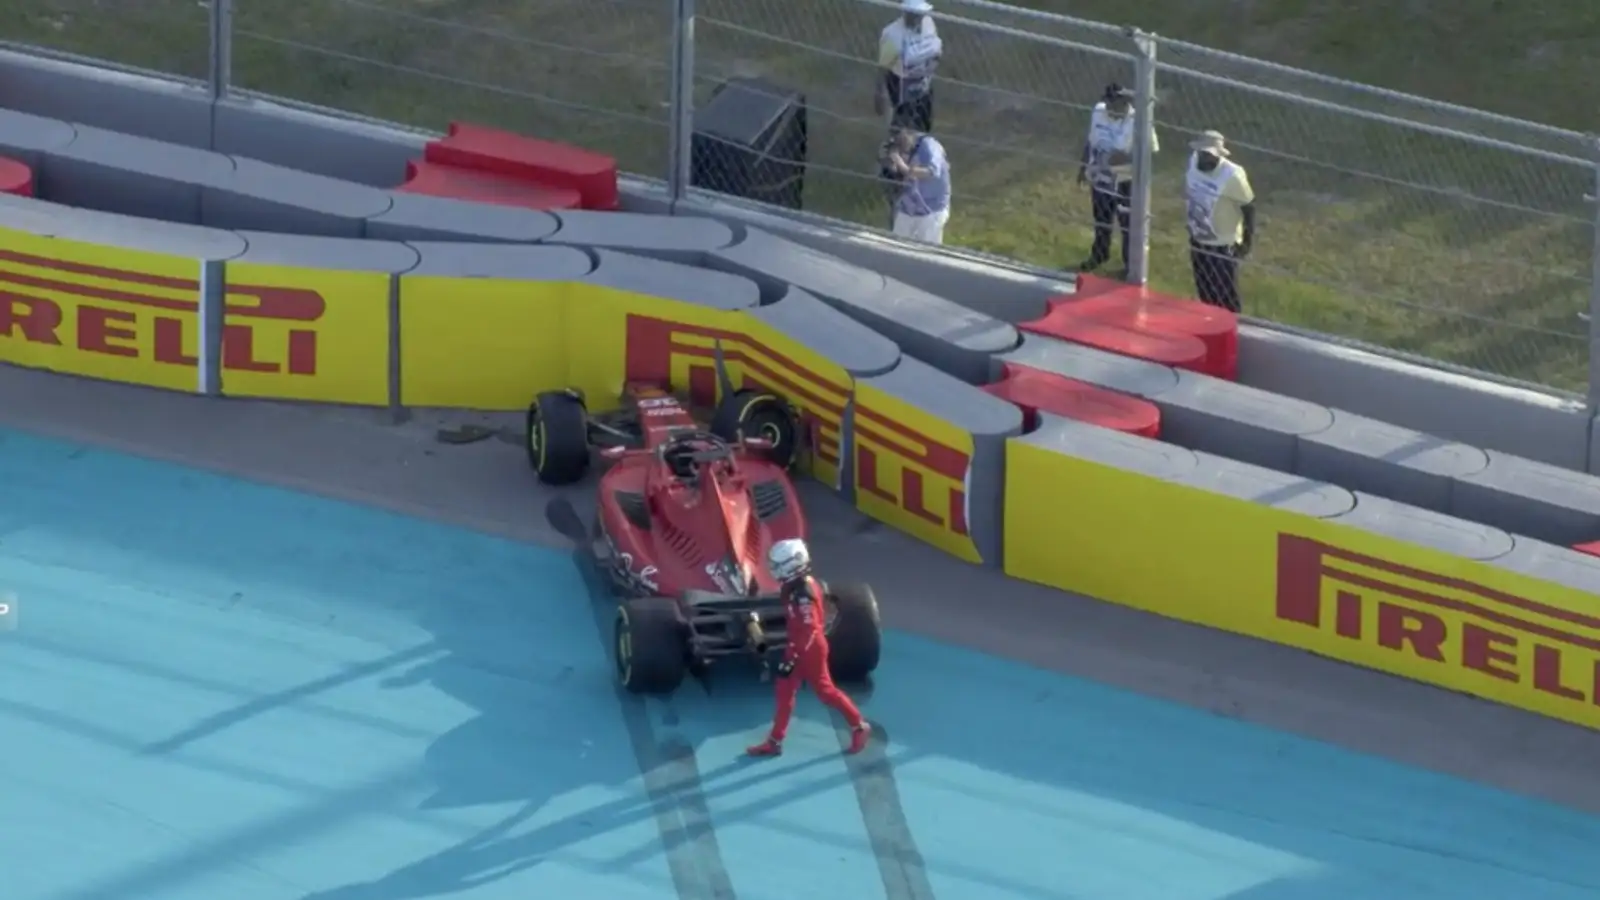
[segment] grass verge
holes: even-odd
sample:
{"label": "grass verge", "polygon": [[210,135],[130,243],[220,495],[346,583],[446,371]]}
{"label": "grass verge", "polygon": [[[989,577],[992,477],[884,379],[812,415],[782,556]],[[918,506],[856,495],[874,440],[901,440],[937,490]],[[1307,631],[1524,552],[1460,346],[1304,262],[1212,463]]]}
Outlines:
{"label": "grass verge", "polygon": [[[1160,135],[1152,277],[1159,289],[1190,292],[1180,206],[1182,146],[1191,132],[1216,127],[1229,135],[1258,189],[1263,231],[1245,277],[1247,312],[1273,320],[1560,388],[1582,391],[1587,377],[1587,333],[1576,317],[1589,295],[1594,208],[1581,198],[1596,182],[1585,143],[1238,65],[1182,47],[1162,47]],[[616,155],[626,170],[654,175],[665,171],[671,23],[667,0],[278,0],[237,0],[236,86],[436,129],[453,119],[477,120],[590,146]],[[1347,1],[1335,11],[1309,0],[1027,0],[1026,6],[1141,26],[1175,38],[1576,129],[1591,127],[1592,110],[1579,86],[1600,77],[1600,59],[1583,49],[1600,37],[1600,13],[1583,0],[1547,0],[1513,17],[1498,0]],[[1089,239],[1088,200],[1072,183],[1087,105],[1107,80],[1132,78],[1128,61],[949,22],[937,130],[952,152],[957,194],[950,241],[1040,264],[1067,267],[1083,256]],[[806,91],[812,110],[812,163],[805,203],[816,212],[875,225],[885,218],[882,195],[868,177],[882,128],[870,105],[874,36],[892,13],[851,0],[700,0],[696,66],[702,92],[730,76],[757,75]],[[12,0],[3,37],[189,76],[205,74],[205,8],[189,0]],[[1544,157],[1482,147],[1217,83],[1208,74],[1536,147]],[[1124,51],[1120,37],[951,5],[950,12],[1019,30]]]}

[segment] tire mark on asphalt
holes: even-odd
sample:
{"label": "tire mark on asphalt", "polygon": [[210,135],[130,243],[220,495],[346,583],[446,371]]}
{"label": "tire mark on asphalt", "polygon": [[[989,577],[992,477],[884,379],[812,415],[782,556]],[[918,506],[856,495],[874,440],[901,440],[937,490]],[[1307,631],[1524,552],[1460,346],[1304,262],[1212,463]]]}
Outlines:
{"label": "tire mark on asphalt", "polygon": [[[693,747],[677,735],[658,742],[648,719],[646,701],[629,694],[615,679],[610,679],[665,851],[669,871],[679,900],[738,900],[720,848]],[[585,581],[596,630],[608,662],[612,658],[614,600],[588,546],[587,531],[572,504],[556,499],[547,509],[547,517],[555,530],[572,540],[574,561]],[[666,705],[666,722],[676,723],[677,716],[669,701]]]}
{"label": "tire mark on asphalt", "polygon": [[[888,752],[891,735],[874,721],[873,739],[860,754],[845,756],[846,763],[870,845],[879,869],[886,900],[934,900],[934,893],[923,856],[917,844],[903,805]],[[838,730],[841,749],[847,749],[851,738],[847,727]]]}

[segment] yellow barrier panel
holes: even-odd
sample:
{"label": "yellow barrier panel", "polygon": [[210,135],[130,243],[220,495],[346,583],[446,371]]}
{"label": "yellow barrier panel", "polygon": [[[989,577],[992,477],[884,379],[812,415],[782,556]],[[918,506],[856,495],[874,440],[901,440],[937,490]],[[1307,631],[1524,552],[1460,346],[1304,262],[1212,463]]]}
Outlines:
{"label": "yellow barrier panel", "polygon": [[226,309],[222,352],[223,391],[227,396],[271,398],[382,406],[388,403],[389,275],[384,273],[329,271],[275,265],[230,262],[226,264]]}
{"label": "yellow barrier panel", "polygon": [[801,469],[821,481],[837,488],[842,467],[840,457],[844,413],[850,398],[852,379],[842,367],[744,312],[705,311],[686,316],[679,303],[669,308],[657,306],[655,313],[630,313],[627,318],[626,376],[630,381],[665,381],[687,392],[696,404],[712,407],[721,398],[723,389],[716,372],[719,357],[732,388],[765,390],[788,400],[800,416],[811,452],[802,458]]}
{"label": "yellow barrier panel", "polygon": [[967,495],[974,445],[970,434],[864,381],[856,385],[854,416],[856,503],[859,510],[967,562],[983,562],[968,530]]}
{"label": "yellow barrier panel", "polygon": [[1322,521],[1079,460],[1013,440],[1008,443],[1004,566],[1006,574],[1127,606],[1267,640],[1587,726],[1600,726],[1600,605],[1589,595],[1462,558]]}
{"label": "yellow barrier panel", "polygon": [[623,386],[630,381],[671,384],[675,389],[691,394],[698,403],[716,395],[715,355],[696,343],[696,335],[732,331],[738,314],[593,284],[575,283],[564,321],[563,345],[569,349],[566,384],[582,390],[594,411],[616,410]]}
{"label": "yellow barrier panel", "polygon": [[401,326],[401,402],[408,406],[524,411],[536,393],[567,386],[568,337],[563,322],[571,293],[580,287],[571,283],[433,276],[402,276],[400,282]]}
{"label": "yellow barrier panel", "polygon": [[194,260],[39,236],[11,230],[0,230],[0,360],[18,365],[89,377],[192,392],[199,386],[194,357],[199,290],[199,263]]}

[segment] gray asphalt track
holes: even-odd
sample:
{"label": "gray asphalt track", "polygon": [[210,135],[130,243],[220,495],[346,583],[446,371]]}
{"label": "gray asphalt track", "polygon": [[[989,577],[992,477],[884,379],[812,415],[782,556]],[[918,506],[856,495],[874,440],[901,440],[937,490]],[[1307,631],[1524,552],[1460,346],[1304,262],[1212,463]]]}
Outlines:
{"label": "gray asphalt track", "polygon": [[[820,487],[807,486],[816,550],[830,577],[870,579],[884,601],[886,618],[892,627],[1257,723],[1600,813],[1600,734],[1487,703],[1276,647],[1017,582],[957,561],[866,519]],[[516,418],[423,412],[404,425],[393,425],[382,412],[202,398],[0,367],[0,426],[83,442],[447,522],[517,539],[564,545],[546,522],[544,509],[553,492],[534,484],[519,447],[495,438],[467,445],[442,444],[436,430],[466,424],[518,427]],[[566,490],[580,509],[588,499],[587,490]]]}

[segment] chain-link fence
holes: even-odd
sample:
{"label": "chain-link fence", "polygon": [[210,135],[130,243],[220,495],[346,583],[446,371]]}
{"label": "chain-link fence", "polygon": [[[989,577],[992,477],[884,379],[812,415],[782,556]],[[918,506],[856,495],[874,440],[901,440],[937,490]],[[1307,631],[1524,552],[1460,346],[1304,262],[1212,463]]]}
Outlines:
{"label": "chain-link fence", "polygon": [[[1222,130],[1257,190],[1260,232],[1242,279],[1246,312],[1260,318],[1539,384],[1581,391],[1587,382],[1587,329],[1579,319],[1593,291],[1595,142],[1582,135],[1397,94],[1160,38],[1155,41],[1155,119],[1161,150],[1138,180],[1151,191],[1149,278],[1157,288],[1192,294],[1182,196],[1187,141],[1199,130]],[[878,228],[888,224],[888,199],[878,168],[888,122],[874,98],[881,80],[880,35],[902,13],[886,0],[578,0],[446,2],[439,0],[299,0],[291,12],[273,0],[14,0],[0,35],[15,43],[203,80],[222,59],[221,86],[435,130],[456,119],[477,121],[587,146],[616,156],[624,169],[685,186],[669,164],[690,147],[673,114],[674,101],[702,106],[731,79],[805,97],[808,123],[803,207],[811,213]],[[1071,268],[1087,255],[1092,229],[1089,195],[1075,180],[1090,110],[1108,82],[1137,85],[1144,56],[1125,29],[977,0],[942,0],[933,16],[944,48],[934,82],[935,133],[949,152],[955,184],[947,242],[1051,268]],[[214,43],[211,22],[219,11],[233,27]]]}
{"label": "chain-link fence", "polygon": [[[1262,222],[1255,252],[1245,267],[1247,311],[1260,317],[1541,384],[1583,391],[1587,379],[1588,331],[1577,315],[1589,308],[1595,215],[1593,141],[1580,135],[1313,76],[1171,40],[1158,44],[1158,123],[1173,148],[1201,129],[1221,130],[1250,174]],[[1181,153],[1164,154],[1152,175],[1157,223],[1153,240],[1172,241],[1185,164]],[[1182,275],[1158,269],[1157,280],[1180,281]],[[1152,256],[1160,262],[1174,255],[1163,248]]]}

